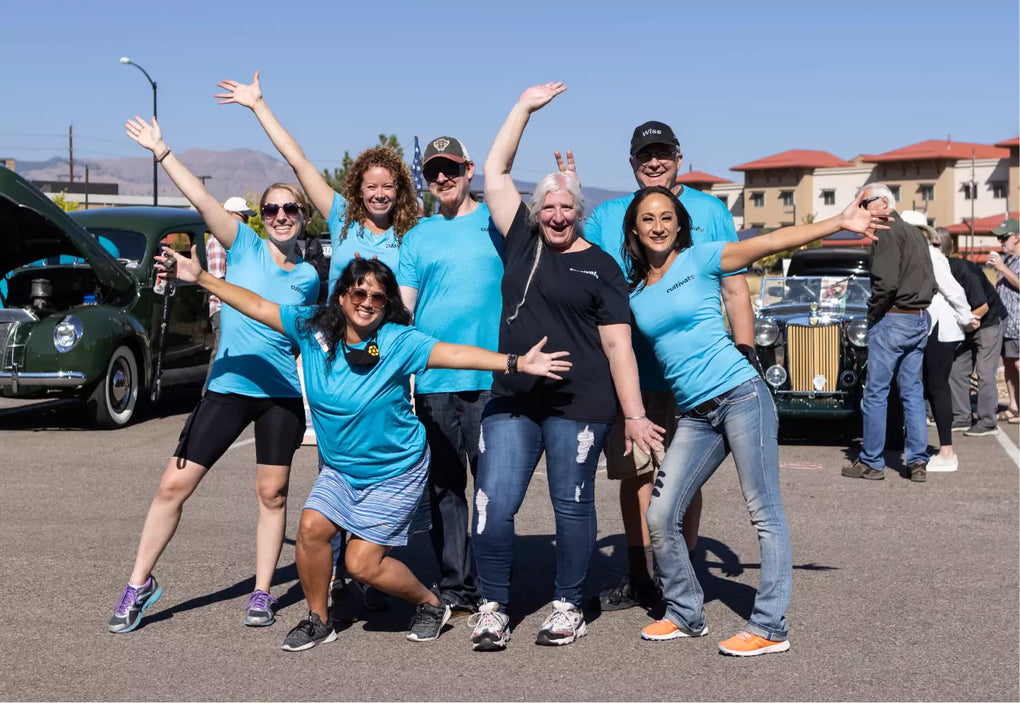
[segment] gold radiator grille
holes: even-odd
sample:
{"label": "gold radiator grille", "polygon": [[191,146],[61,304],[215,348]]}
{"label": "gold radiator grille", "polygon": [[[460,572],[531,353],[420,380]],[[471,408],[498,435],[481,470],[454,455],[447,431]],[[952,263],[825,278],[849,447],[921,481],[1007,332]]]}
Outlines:
{"label": "gold radiator grille", "polygon": [[[813,326],[799,326],[791,325],[787,327],[787,350],[791,389],[795,391],[814,391],[835,392],[839,370],[840,344],[840,326],[836,324]],[[813,384],[813,378],[820,374],[826,378],[824,388],[816,389]]]}

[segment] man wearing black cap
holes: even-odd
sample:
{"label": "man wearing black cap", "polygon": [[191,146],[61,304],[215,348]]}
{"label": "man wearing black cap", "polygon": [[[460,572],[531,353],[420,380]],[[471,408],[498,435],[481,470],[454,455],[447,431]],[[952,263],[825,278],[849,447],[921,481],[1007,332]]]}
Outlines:
{"label": "man wearing black cap", "polygon": [[[660,596],[652,578],[652,551],[645,517],[652,493],[654,475],[675,429],[676,403],[648,342],[636,329],[632,335],[647,416],[655,423],[667,429],[666,446],[652,457],[636,451],[624,458],[623,423],[619,417],[605,444],[608,477],[620,480],[620,501],[627,546],[629,572],[618,585],[598,597],[602,610],[618,610],[639,605],[648,606],[656,604]],[[630,164],[640,188],[661,185],[672,190],[691,216],[693,244],[717,241],[737,241],[733,219],[727,208],[718,198],[678,184],[676,180],[683,159],[678,140],[670,127],[662,122],[649,121],[634,129],[630,145]],[[594,210],[585,223],[584,237],[612,256],[627,273],[622,251],[624,215],[634,196],[630,194],[604,203]],[[754,356],[753,315],[747,283],[742,273],[724,277],[720,288],[736,345],[747,355]],[[701,494],[699,490],[685,513],[683,529],[689,552],[696,548],[701,509]]]}
{"label": "man wearing black cap", "polygon": [[[475,168],[464,145],[453,137],[438,137],[427,144],[421,170],[431,193],[439,201],[439,213],[416,224],[402,239],[397,277],[404,303],[415,314],[415,325],[425,333],[452,343],[474,345],[493,350],[497,349],[501,291],[503,241],[486,208],[471,197],[470,184]],[[441,571],[440,596],[456,613],[473,613],[479,600],[474,563],[468,538],[467,472],[475,473],[478,461],[481,414],[490,396],[492,373],[433,369],[418,375],[415,381],[415,409],[425,428],[431,453],[430,492],[432,511],[432,542]]]}

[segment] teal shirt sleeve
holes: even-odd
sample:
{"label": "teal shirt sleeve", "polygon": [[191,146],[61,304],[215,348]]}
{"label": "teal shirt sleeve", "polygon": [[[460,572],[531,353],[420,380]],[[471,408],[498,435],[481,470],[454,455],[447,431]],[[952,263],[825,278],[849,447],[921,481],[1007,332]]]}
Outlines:
{"label": "teal shirt sleeve", "polygon": [[404,236],[399,252],[398,267],[396,272],[398,285],[416,289],[420,289],[418,243],[421,225],[417,225]]}

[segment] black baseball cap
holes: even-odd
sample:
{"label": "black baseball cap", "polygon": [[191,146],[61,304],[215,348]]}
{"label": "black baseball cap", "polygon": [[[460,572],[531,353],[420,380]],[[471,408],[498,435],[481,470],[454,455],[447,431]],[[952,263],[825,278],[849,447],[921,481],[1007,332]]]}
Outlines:
{"label": "black baseball cap", "polygon": [[430,141],[426,147],[423,158],[423,165],[431,160],[435,158],[442,158],[447,159],[456,163],[465,163],[470,161],[468,151],[458,139],[451,137],[443,136]]}
{"label": "black baseball cap", "polygon": [[670,127],[664,123],[657,121],[648,121],[635,128],[630,145],[630,152],[632,156],[649,146],[655,144],[663,144],[679,149],[679,141]]}

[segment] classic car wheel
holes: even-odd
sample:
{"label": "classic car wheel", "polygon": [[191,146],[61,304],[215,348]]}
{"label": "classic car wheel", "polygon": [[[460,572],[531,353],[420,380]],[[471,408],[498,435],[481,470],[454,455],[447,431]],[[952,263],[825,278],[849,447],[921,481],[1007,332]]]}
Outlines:
{"label": "classic car wheel", "polygon": [[140,393],[141,380],[135,355],[127,346],[120,346],[113,353],[108,364],[106,373],[97,385],[87,403],[93,422],[101,428],[114,428],[121,427],[129,423],[135,413]]}

